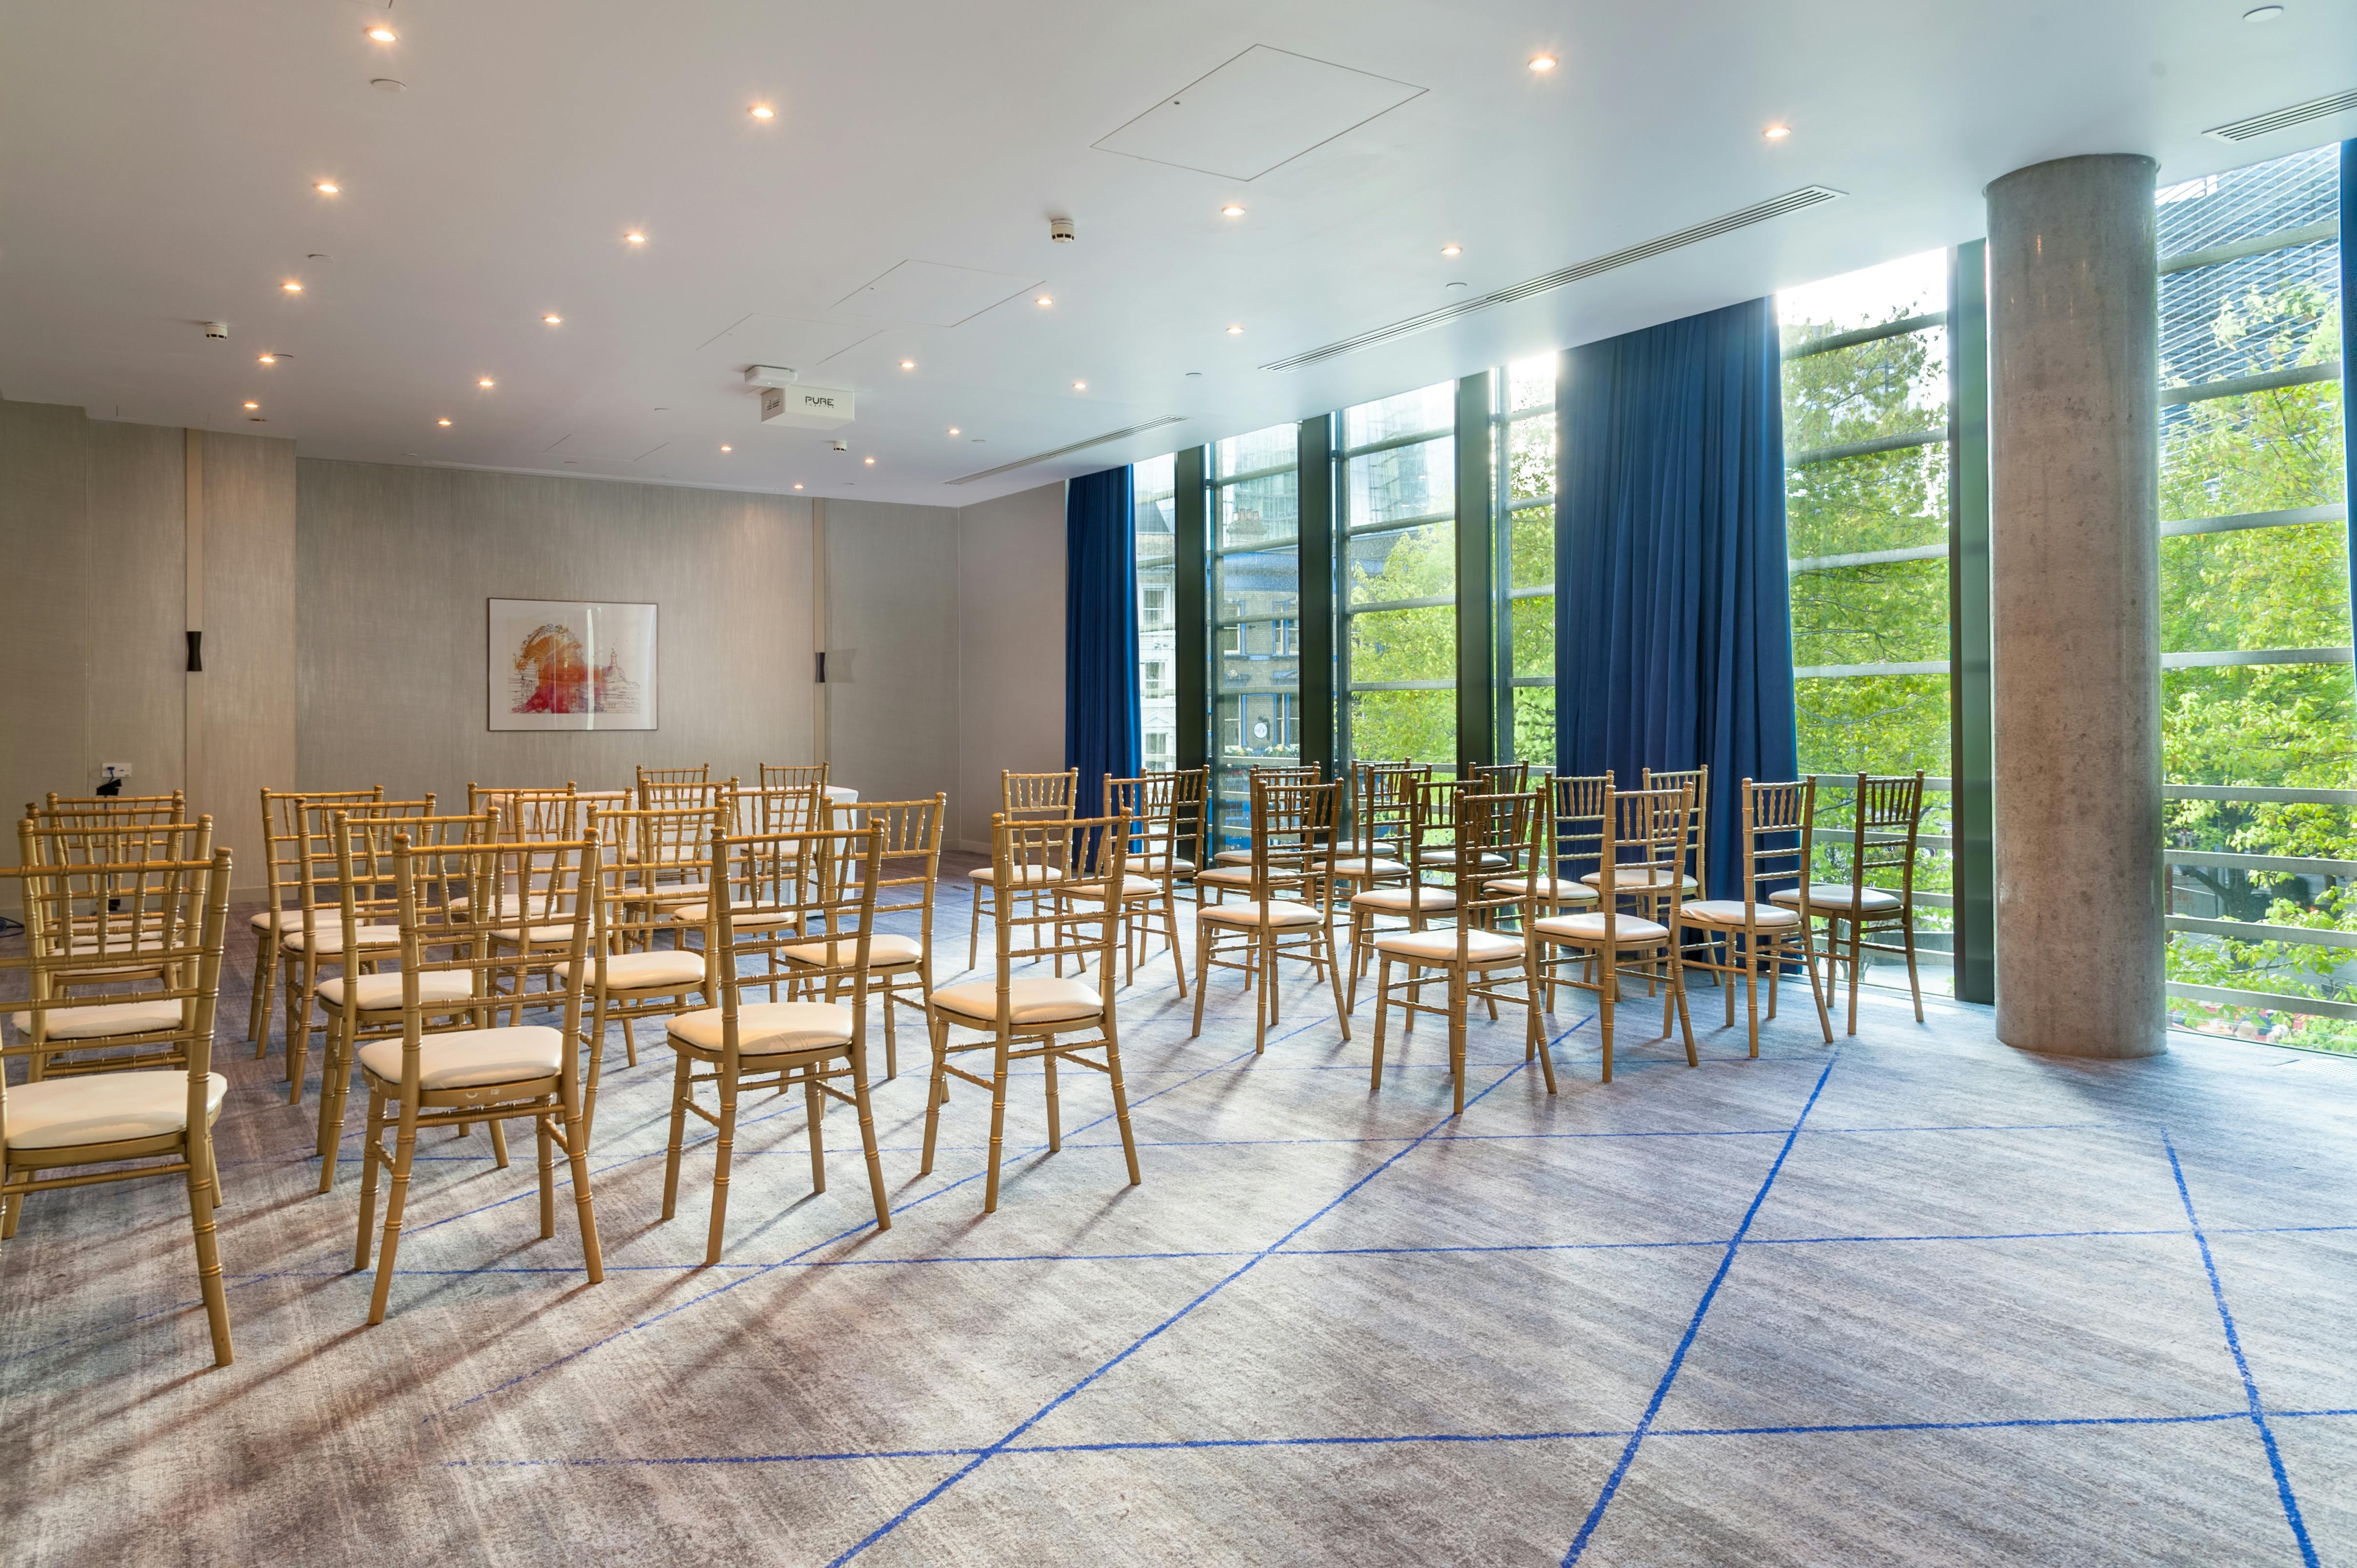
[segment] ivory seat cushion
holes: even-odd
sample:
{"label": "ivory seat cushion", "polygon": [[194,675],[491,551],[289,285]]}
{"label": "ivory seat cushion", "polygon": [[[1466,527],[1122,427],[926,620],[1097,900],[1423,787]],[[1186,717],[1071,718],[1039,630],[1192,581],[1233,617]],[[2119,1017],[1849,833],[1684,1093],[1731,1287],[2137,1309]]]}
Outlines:
{"label": "ivory seat cushion", "polygon": [[569,944],[573,935],[573,926],[568,922],[564,924],[536,925],[529,927],[505,927],[496,929],[492,934],[497,941],[507,943],[522,943],[538,946]]}
{"label": "ivory seat cushion", "polygon": [[[1534,929],[1540,934],[1599,944],[1605,937],[1606,915],[1598,911],[1549,917],[1534,921]],[[1613,936],[1617,946],[1631,946],[1663,943],[1668,940],[1669,930],[1663,924],[1623,913],[1613,919]]]}
{"label": "ivory seat cushion", "polygon": [[[22,1150],[50,1149],[122,1142],[174,1134],[186,1129],[189,1080],[185,1071],[143,1070],[75,1076],[18,1085],[8,1091],[6,1147]],[[209,1125],[217,1119],[228,1085],[222,1074],[207,1074],[206,1112]]]}
{"label": "ivory seat cushion", "polygon": [[1257,928],[1265,924],[1285,929],[1317,927],[1324,917],[1315,907],[1287,900],[1270,900],[1265,905],[1254,901],[1205,906],[1200,913],[1200,920],[1215,925]]}
{"label": "ivory seat cushion", "polygon": [[[1126,898],[1157,896],[1164,890],[1160,879],[1125,875],[1123,880],[1122,896]],[[1092,901],[1101,900],[1102,883],[1072,884],[1068,891],[1077,898]]]}
{"label": "ivory seat cushion", "polygon": [[1248,865],[1252,860],[1252,852],[1249,848],[1217,851],[1212,857],[1212,865]]}
{"label": "ivory seat cushion", "polygon": [[[1066,875],[1060,868],[1038,865],[1024,865],[1011,868],[1011,881],[1019,886],[1036,886],[1063,881]],[[977,882],[989,883],[995,879],[994,866],[985,865],[970,869],[968,876]]]}
{"label": "ivory seat cushion", "polygon": [[[363,949],[378,948],[388,949],[399,947],[400,929],[393,924],[359,927],[356,933],[357,944]],[[316,922],[317,951],[323,953],[342,951],[344,935],[340,918],[329,918]],[[296,951],[307,950],[309,945],[306,932],[296,923],[283,930],[279,939],[283,946]]]}
{"label": "ivory seat cushion", "polygon": [[1174,875],[1190,875],[1196,872],[1197,866],[1193,861],[1180,857],[1172,857],[1168,863],[1168,869]]}
{"label": "ivory seat cushion", "polygon": [[[1616,874],[1616,893],[1624,894],[1668,889],[1673,884],[1670,873],[1656,868],[1632,867]],[[1674,885],[1685,891],[1699,890],[1693,876],[1679,875]],[[1580,879],[1587,886],[1601,887],[1603,875],[1600,871],[1587,874]]]}
{"label": "ivory seat cushion", "polygon": [[264,909],[254,912],[251,918],[252,928],[256,930],[266,930],[299,925],[300,916],[299,909],[285,909],[275,910]]}
{"label": "ivory seat cushion", "polygon": [[[737,930],[774,929],[780,927],[800,925],[802,917],[799,911],[772,909],[753,914],[749,905],[740,902],[730,905],[733,928]],[[710,911],[707,901],[678,906],[673,909],[672,918],[676,922],[694,925],[705,923]]]}
{"label": "ivory seat cushion", "polygon": [[1249,865],[1221,865],[1200,872],[1196,878],[1197,886],[1247,887],[1251,886],[1252,874]]}
{"label": "ivory seat cushion", "polygon": [[1350,903],[1353,909],[1369,909],[1379,913],[1404,914],[1414,908],[1428,911],[1448,910],[1457,908],[1458,898],[1454,891],[1427,886],[1410,888],[1379,888],[1353,896]]}
{"label": "ivory seat cushion", "polygon": [[[1567,881],[1559,877],[1536,878],[1538,897],[1561,903],[1598,901],[1599,895],[1594,888],[1583,883]],[[1485,890],[1493,895],[1519,895],[1530,886],[1534,878],[1516,876],[1489,879],[1484,885]]]}
{"label": "ivory seat cushion", "polygon": [[[1864,914],[1896,913],[1903,907],[1898,895],[1870,886],[1856,891],[1847,884],[1813,884],[1809,889],[1809,903],[1813,910],[1843,912],[1852,908],[1854,890],[1857,896],[1856,907]],[[1800,902],[1798,890],[1788,890],[1770,894],[1771,903],[1787,908],[1797,908]]]}
{"label": "ivory seat cushion", "polygon": [[[355,1004],[359,1012],[396,1012],[403,1004],[403,976],[397,972],[358,976],[355,983]],[[469,1000],[473,996],[472,974],[465,971],[428,972],[419,975],[420,1002],[430,1004]],[[315,987],[316,993],[330,1009],[344,1006],[346,977],[338,976],[320,982]]]}
{"label": "ivory seat cushion", "polygon": [[[612,993],[645,991],[668,993],[701,987],[706,969],[702,952],[681,950],[658,950],[608,955],[606,961],[607,986]],[[559,985],[570,985],[570,962],[559,962],[553,971]],[[597,961],[592,956],[584,960],[585,979],[594,982]]]}
{"label": "ivory seat cushion", "polygon": [[[1379,938],[1374,945],[1379,953],[1429,962],[1454,962],[1458,950],[1458,931],[1455,929],[1396,933]],[[1523,939],[1472,928],[1465,932],[1469,962],[1477,965],[1519,961],[1524,954],[1525,945]]]}
{"label": "ivory seat cushion", "polygon": [[[1700,900],[1683,903],[1676,912],[1680,923],[1740,929],[1744,927],[1746,908],[1742,900]],[[1756,929],[1789,929],[1797,927],[1800,918],[1794,910],[1771,904],[1755,905],[1754,925]]]}
{"label": "ivory seat cushion", "polygon": [[[454,1031],[423,1036],[420,1050],[421,1087],[427,1090],[471,1088],[549,1078],[562,1069],[563,1039],[558,1029],[541,1026],[518,1026]],[[402,1082],[404,1041],[397,1037],[374,1041],[360,1048],[359,1060],[367,1073],[387,1085],[398,1085]]]}
{"label": "ivory seat cushion", "polygon": [[1361,879],[1399,877],[1406,875],[1406,866],[1398,861],[1379,856],[1354,854],[1337,858],[1332,868],[1336,875]]}
{"label": "ivory seat cushion", "polygon": [[[845,1046],[852,1039],[854,1020],[848,1004],[805,1001],[740,1004],[738,1017],[739,1053],[742,1058],[784,1055]],[[716,1055],[724,1049],[723,1009],[711,1006],[674,1017],[668,1023],[667,1033],[675,1040],[705,1055]]]}
{"label": "ivory seat cushion", "polygon": [[[46,1012],[46,1038],[50,1040],[106,1038],[178,1029],[181,1023],[181,1005],[178,1001],[135,1000]],[[30,1034],[33,1014],[23,1010],[10,1015],[10,1022],[20,1035]],[[12,1090],[7,1118],[12,1127],[16,1117]]]}
{"label": "ivory seat cushion", "polygon": [[[1022,976],[1010,982],[1010,1016],[1016,1027],[1096,1019],[1103,1011],[1103,1000],[1094,989],[1077,979]],[[996,981],[981,980],[939,988],[930,997],[935,1008],[985,1026],[996,1022],[997,1005]]]}
{"label": "ivory seat cushion", "polygon": [[[922,959],[921,941],[916,937],[897,933],[877,932],[871,935],[869,942],[869,966],[873,969],[915,964]],[[835,958],[827,958],[827,941],[818,940],[782,948],[779,951],[790,961],[816,965],[850,963],[856,956],[856,940],[851,938],[837,938]]]}

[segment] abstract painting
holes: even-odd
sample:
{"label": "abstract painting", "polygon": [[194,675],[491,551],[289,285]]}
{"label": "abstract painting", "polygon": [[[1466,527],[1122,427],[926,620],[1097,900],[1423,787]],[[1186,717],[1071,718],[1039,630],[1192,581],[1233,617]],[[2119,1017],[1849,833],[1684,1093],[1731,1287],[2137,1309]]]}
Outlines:
{"label": "abstract painting", "polygon": [[653,604],[492,599],[488,602],[488,713],[490,730],[651,730],[657,728],[657,608]]}

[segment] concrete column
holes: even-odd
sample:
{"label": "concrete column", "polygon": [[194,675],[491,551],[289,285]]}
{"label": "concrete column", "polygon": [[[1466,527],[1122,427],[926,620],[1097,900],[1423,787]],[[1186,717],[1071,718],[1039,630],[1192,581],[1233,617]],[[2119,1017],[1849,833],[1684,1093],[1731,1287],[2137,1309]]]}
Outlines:
{"label": "concrete column", "polygon": [[2164,1047],[2158,579],[2157,293],[2153,159],[2115,154],[2062,158],[2013,172],[1987,186],[1992,473],[1991,581],[1997,1037],[2017,1048],[2056,1055],[2121,1058],[2158,1054]]}

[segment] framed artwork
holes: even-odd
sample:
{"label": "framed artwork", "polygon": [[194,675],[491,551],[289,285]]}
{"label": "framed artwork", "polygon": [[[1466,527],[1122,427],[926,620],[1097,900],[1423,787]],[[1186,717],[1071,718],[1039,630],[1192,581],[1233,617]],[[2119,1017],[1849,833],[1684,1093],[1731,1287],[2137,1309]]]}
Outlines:
{"label": "framed artwork", "polygon": [[651,604],[567,602],[492,598],[488,601],[488,727],[492,731],[554,730],[652,730],[658,728],[658,606]]}

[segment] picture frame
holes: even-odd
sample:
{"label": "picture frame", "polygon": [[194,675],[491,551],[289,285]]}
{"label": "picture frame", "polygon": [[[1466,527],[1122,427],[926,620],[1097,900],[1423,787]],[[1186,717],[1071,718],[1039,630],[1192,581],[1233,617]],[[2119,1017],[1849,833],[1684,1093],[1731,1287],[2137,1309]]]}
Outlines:
{"label": "picture frame", "polygon": [[492,598],[487,600],[487,727],[492,731],[650,731],[659,728],[659,606],[649,603]]}

